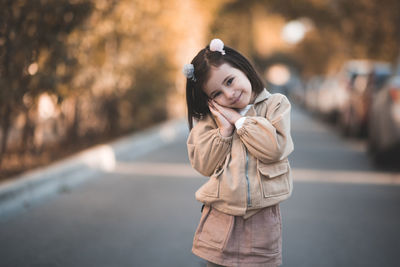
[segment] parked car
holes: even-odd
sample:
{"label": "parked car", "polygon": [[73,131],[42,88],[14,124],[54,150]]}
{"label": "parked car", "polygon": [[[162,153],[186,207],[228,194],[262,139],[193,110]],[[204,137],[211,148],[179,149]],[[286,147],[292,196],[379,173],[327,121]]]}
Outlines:
{"label": "parked car", "polygon": [[347,87],[348,79],[347,74],[341,71],[334,76],[326,78],[322,84],[318,92],[317,111],[322,118],[334,123],[338,120],[338,116],[340,111],[342,107],[347,101],[348,97],[346,87]]}
{"label": "parked car", "polygon": [[373,95],[373,99],[369,119],[368,147],[373,157],[377,162],[389,160],[393,160],[400,163],[400,85],[400,72],[398,71],[396,75],[392,76],[385,85],[382,90]]}
{"label": "parked car", "polygon": [[384,62],[358,61],[353,63],[353,65],[350,69],[350,74],[351,78],[348,84],[347,89],[348,98],[346,104],[345,102],[340,111],[340,119],[339,121],[342,132],[346,135],[357,137],[364,137],[367,135],[369,111],[370,110],[372,95],[381,89],[386,80],[391,76],[391,67],[390,63]]}
{"label": "parked car", "polygon": [[305,97],[304,102],[305,108],[311,112],[311,113],[316,114],[318,110],[318,99],[319,91],[324,80],[325,79],[321,76],[313,76],[307,83],[307,85],[305,89]]}

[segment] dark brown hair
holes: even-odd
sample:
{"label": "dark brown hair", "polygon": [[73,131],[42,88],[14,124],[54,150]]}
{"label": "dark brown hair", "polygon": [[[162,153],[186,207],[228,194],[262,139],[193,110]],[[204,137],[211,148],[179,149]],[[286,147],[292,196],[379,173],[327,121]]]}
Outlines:
{"label": "dark brown hair", "polygon": [[217,51],[211,51],[208,46],[201,50],[194,58],[191,63],[194,67],[194,73],[195,81],[191,79],[187,79],[186,88],[186,99],[188,111],[188,117],[189,129],[193,129],[193,118],[201,119],[211,112],[208,107],[208,96],[204,93],[203,88],[209,77],[211,66],[218,67],[225,63],[229,64],[232,67],[238,69],[244,73],[250,81],[253,92],[257,95],[263,90],[264,86],[260,77],[250,62],[241,54],[237,51],[224,45],[224,49],[226,54],[224,55]]}

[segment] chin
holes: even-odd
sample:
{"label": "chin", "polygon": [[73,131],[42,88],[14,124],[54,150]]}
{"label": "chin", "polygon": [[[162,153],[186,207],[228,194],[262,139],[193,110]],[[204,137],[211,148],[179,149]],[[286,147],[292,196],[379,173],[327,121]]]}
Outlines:
{"label": "chin", "polygon": [[234,108],[238,109],[242,109],[246,107],[248,105],[244,104],[239,104],[241,105],[238,105]]}
{"label": "chin", "polygon": [[240,103],[240,105],[241,107],[240,106],[241,109],[246,107],[246,106],[250,104],[250,100]]}

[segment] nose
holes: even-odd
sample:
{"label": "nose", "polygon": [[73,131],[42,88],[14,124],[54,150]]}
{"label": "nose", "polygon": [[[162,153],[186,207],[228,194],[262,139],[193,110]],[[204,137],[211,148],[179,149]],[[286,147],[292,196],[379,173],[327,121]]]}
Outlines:
{"label": "nose", "polygon": [[234,94],[233,90],[226,88],[224,89],[224,93],[226,97],[226,98],[231,99],[235,98],[234,97]]}

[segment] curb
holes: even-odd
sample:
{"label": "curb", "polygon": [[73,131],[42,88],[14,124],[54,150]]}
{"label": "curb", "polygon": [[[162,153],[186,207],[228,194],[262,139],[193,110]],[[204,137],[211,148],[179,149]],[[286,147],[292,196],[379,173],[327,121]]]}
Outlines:
{"label": "curb", "polygon": [[90,179],[97,177],[114,168],[117,160],[122,158],[132,160],[185,136],[188,132],[187,127],[183,119],[177,119],[168,121],[152,127],[148,129],[116,140],[108,144],[98,145],[51,164],[45,167],[39,168],[22,174],[9,181],[0,184],[0,216],[32,205],[45,198],[70,189]]}

